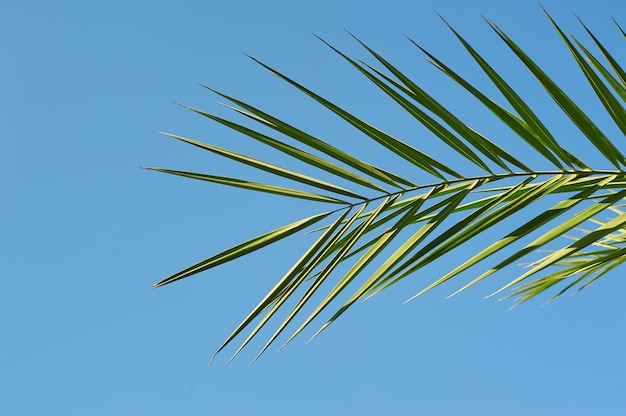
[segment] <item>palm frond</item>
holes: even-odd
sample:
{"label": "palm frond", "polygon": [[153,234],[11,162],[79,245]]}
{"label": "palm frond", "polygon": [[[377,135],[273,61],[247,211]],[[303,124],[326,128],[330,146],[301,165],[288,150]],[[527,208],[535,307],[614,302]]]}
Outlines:
{"label": "palm frond", "polygon": [[[571,142],[550,131],[536,110],[516,91],[460,33],[444,21],[460,44],[504,98],[507,105],[499,103],[410,38],[432,65],[458,84],[527,146],[532,156],[521,158],[473,128],[356,36],[350,34],[382,68],[349,57],[319,37],[322,42],[391,99],[395,105],[425,127],[446,149],[443,155],[429,155],[410,140],[402,140],[369,123],[255,58],[251,59],[355,128],[356,132],[380,146],[389,155],[409,163],[416,174],[406,178],[388,168],[367,162],[250,104],[215,90],[209,89],[231,104],[225,105],[254,125],[250,127],[189,106],[183,106],[281,153],[283,157],[304,167],[307,174],[250,156],[170,133],[166,135],[293,184],[291,188],[210,174],[158,168],[149,169],[180,176],[294,198],[333,204],[334,210],[314,215],[248,240],[155,283],[156,288],[231,261],[318,224],[311,230],[320,236],[216,350],[216,355],[249,330],[234,353],[233,358],[272,321],[278,322],[259,355],[272,345],[298,317],[304,316],[284,342],[283,347],[335,305],[313,338],[359,301],[371,297],[443,259],[450,260],[459,247],[474,244],[473,254],[451,266],[450,271],[434,279],[409,300],[452,280],[456,281],[483,265],[484,271],[452,293],[456,294],[546,247],[551,251],[489,296],[514,288],[505,298],[517,297],[516,305],[557,288],[550,301],[576,287],[580,291],[626,261],[626,213],[619,209],[626,198],[626,159],[619,147],[622,136],[612,140],[552,78],[495,23],[486,21],[577,129],[581,138],[598,151],[602,161],[592,163],[566,148]],[[584,76],[584,80],[614,124],[605,131],[617,130],[626,135],[626,74],[616,58],[583,23],[583,29],[600,53],[594,54],[576,38],[565,33],[546,12],[546,16]],[[556,250],[553,245],[588,222],[597,227],[574,237],[574,241]],[[499,238],[489,234],[497,226],[511,228]],[[543,170],[528,167],[536,163],[545,163]],[[536,277],[549,268],[557,271]],[[467,165],[452,162],[460,159]]]}

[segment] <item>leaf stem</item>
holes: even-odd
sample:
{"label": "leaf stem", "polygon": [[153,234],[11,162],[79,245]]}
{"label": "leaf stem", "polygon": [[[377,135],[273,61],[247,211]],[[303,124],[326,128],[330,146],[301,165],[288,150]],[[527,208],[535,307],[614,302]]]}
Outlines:
{"label": "leaf stem", "polygon": [[516,172],[512,172],[497,174],[476,176],[454,179],[421,185],[389,193],[386,193],[372,198],[368,198],[358,202],[346,204],[346,205],[329,213],[333,213],[352,208],[391,196],[395,196],[420,190],[433,188],[439,186],[447,186],[459,183],[480,180],[487,182],[510,178],[519,177],[557,175],[573,174],[582,177],[597,175],[622,175],[626,177],[626,171],[620,170],[588,170],[571,169],[567,170],[528,171]]}

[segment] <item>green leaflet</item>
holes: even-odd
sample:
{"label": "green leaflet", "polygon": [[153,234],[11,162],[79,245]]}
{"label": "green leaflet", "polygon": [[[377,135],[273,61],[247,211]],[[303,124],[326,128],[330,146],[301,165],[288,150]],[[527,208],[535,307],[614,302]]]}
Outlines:
{"label": "green leaflet", "polygon": [[[350,219],[339,228],[337,233],[333,236],[316,257],[309,262],[299,275],[298,278],[282,295],[270,313],[272,313],[285,302],[289,296],[293,294],[296,289],[304,282],[313,270],[322,264],[324,251],[329,250],[336,242],[351,226],[357,219],[359,215],[367,205],[364,204]],[[309,298],[314,288],[310,287],[300,300],[296,306],[288,315],[279,326],[255,358],[255,360],[268,348],[291,321],[295,315]],[[328,270],[332,271],[336,263],[330,262],[324,267],[324,271]],[[326,273],[322,273],[318,280],[323,277]]]}
{"label": "green leaflet", "polygon": [[[564,201],[560,202],[548,210],[540,214],[516,229],[504,237],[498,240],[472,257],[438,280],[439,283],[446,281],[477,263],[514,243],[545,224],[559,216],[567,212],[580,203],[586,200],[599,189],[616,178],[616,174],[606,178],[601,182],[595,186],[586,188],[574,196]],[[455,295],[484,279],[488,275],[481,275],[452,294],[450,297]],[[502,267],[524,254],[527,251],[521,250],[509,261],[502,263]],[[562,185],[567,187],[567,183]]]}
{"label": "green leaflet", "polygon": [[[593,69],[573,45],[562,31],[549,16],[551,22],[574,57],[591,86],[608,113],[623,133],[626,134],[626,110],[613,95]],[[609,150],[618,150],[609,148]]]}
{"label": "green leaflet", "polygon": [[[186,106],[184,107],[213,120],[243,134],[271,147],[289,156],[299,160],[307,164],[330,173],[340,178],[345,179],[362,186],[379,191],[385,192],[385,190],[374,183],[359,175],[353,172],[319,157],[289,145],[253,130],[238,124],[199,110]],[[256,116],[234,108],[232,109],[253,118]]]}
{"label": "green leaflet", "polygon": [[[384,209],[393,203],[395,198],[386,198],[372,214],[364,221],[356,227],[356,232],[348,242],[341,247],[341,248],[323,270],[319,273],[314,282],[300,300],[287,319],[289,319],[295,315],[310,298],[313,294],[328,277],[340,262],[343,257],[349,252],[352,247],[366,231],[368,227]],[[283,347],[302,331],[332,299],[332,294],[324,300],[315,310],[298,328],[283,345]],[[368,259],[358,262],[358,266],[352,268],[344,278],[350,279],[357,274],[368,261]],[[333,292],[338,293],[334,289]]]}
{"label": "green leaflet", "polygon": [[408,112],[444,142],[461,155],[484,170],[488,172],[492,173],[488,166],[465,144],[447,129],[433,118],[406,99],[378,78],[372,73],[342,53],[319,37],[318,38],[357,69],[399,104]]}
{"label": "green leaflet", "polygon": [[418,150],[395,138],[372,126],[340,108],[273,69],[257,60],[252,58],[258,63],[272,73],[280,77],[305,93],[338,115],[364,133],[402,158],[412,163],[427,172],[441,179],[445,179],[440,171],[458,178],[463,177],[459,173]]}
{"label": "green leaflet", "polygon": [[[532,178],[525,180],[509,191],[473,212],[443,232],[401,265],[385,280],[392,280],[376,292],[378,292],[411,274],[469,240],[480,233],[529,205],[535,200],[549,193],[556,188],[563,185],[572,179],[572,176],[564,177],[558,175],[532,189],[523,196],[503,204],[511,194],[525,188]],[[442,283],[441,278],[409,299],[409,301]]]}
{"label": "green leaflet", "polygon": [[395,87],[408,95],[444,121],[454,130],[459,134],[469,143],[500,167],[510,172],[512,171],[505,162],[506,161],[523,170],[529,170],[525,165],[491,141],[477,132],[468,125],[464,123],[457,117],[434,99],[421,88],[397,69],[370,48],[360,41],[355,38],[362,45],[382,64],[396,77],[400,80],[400,84],[381,72],[368,65],[367,66]]}
{"label": "green leaflet", "polygon": [[243,256],[280,240],[304,229],[327,217],[331,213],[328,212],[319,214],[300,220],[267,233],[230,248],[192,266],[170,276],[154,284],[154,288],[165,285],[219,265]]}
{"label": "green leaflet", "polygon": [[571,167],[575,165],[585,168],[585,165],[558,144],[545,126],[521,98],[487,62],[444,20],[449,28],[515,110],[522,117],[523,121],[519,119],[504,108],[492,101],[440,61],[421,47],[416,44],[433,62],[436,66],[466,89],[479,100],[525,141],[543,156],[549,160],[559,168],[562,168],[559,158]]}
{"label": "green leaflet", "polygon": [[[239,100],[235,99],[217,91],[206,87],[206,88],[254,114],[250,115],[244,112],[240,112],[267,126],[272,128],[302,143],[326,154],[331,157],[344,163],[380,181],[396,187],[401,187],[396,181],[398,178],[403,185],[411,186],[415,184],[410,182],[355,158],[347,153],[292,126]],[[383,190],[381,187],[377,189]]]}
{"label": "green leaflet", "polygon": [[319,258],[319,252],[324,250],[329,240],[335,236],[335,232],[349,213],[346,209],[343,215],[339,216],[332,224],[282,278],[270,291],[244,320],[238,326],[215,352],[211,360],[211,363],[216,355],[223,349],[260,314],[274,303],[274,305],[261,321],[232,356],[231,360],[239,353],[273,315],[278,308],[287,298],[284,293],[289,287],[294,287],[293,282],[301,276],[306,269],[316,262],[315,258]]}
{"label": "green leaflet", "polygon": [[[372,293],[378,288],[384,285],[394,276],[394,268],[404,259],[421,243],[443,223],[455,210],[463,200],[470,192],[481,184],[481,181],[476,180],[468,183],[464,189],[446,199],[445,204],[439,213],[423,225],[388,258],[370,277],[353,296],[348,302],[354,301],[368,293]],[[424,212],[415,214],[416,217],[424,216]],[[403,264],[407,264],[406,260]]]}
{"label": "green leaflet", "polygon": [[327,191],[362,200],[367,198],[335,185],[289,170],[231,151],[213,146],[190,139],[166,133],[162,133],[166,135],[196,146],[217,154],[234,160],[240,163],[248,165],[267,172]]}
{"label": "green leaflet", "polygon": [[542,261],[527,272],[505,285],[489,296],[497,294],[510,287],[522,281],[528,277],[540,271],[566,257],[571,255],[593,243],[599,239],[623,227],[626,223],[626,213],[618,216],[592,232],[566,247],[559,250],[545,257]]}
{"label": "green leaflet", "polygon": [[[618,77],[620,81],[623,88],[622,89],[626,88],[626,73],[619,64],[602,44],[584,24],[580,19],[578,19],[582,26],[600,50]],[[589,58],[598,63],[598,60],[585,49],[582,45],[577,42],[581,48]],[[621,28],[617,25],[618,28],[621,32]]]}
{"label": "green leaflet", "polygon": [[508,265],[516,261],[525,255],[538,249],[553,240],[563,235],[572,228],[589,219],[611,206],[626,196],[626,190],[623,190],[618,193],[612,194],[601,201],[585,209],[564,222],[553,228],[506,259],[502,261],[481,275],[475,280],[481,280]]}
{"label": "green leaflet", "polygon": [[[622,101],[626,101],[626,88],[622,82],[621,77],[618,81],[603,64],[585,48],[585,46],[580,42],[577,39],[573,38],[576,44],[581,50],[589,61],[593,66],[604,78],[617,94],[621,97]],[[612,59],[612,57],[610,58],[607,55],[607,59]]]}
{"label": "green leaflet", "polygon": [[625,164],[624,156],[619,151],[596,125],[557,85],[554,81],[545,74],[536,63],[529,58],[507,35],[492,22],[488,22],[493,29],[519,58],[539,81],[553,99],[565,113],[595,147],[604,155],[606,159],[619,169],[621,165]]}
{"label": "green leaflet", "polygon": [[[312,319],[318,314],[338,295],[339,295],[358,274],[362,272],[365,267],[380,254],[383,249],[407,226],[414,221],[418,211],[426,200],[437,190],[431,189],[429,192],[412,201],[405,213],[396,223],[396,224],[376,239],[366,253],[361,256],[361,257],[331,291],[311,315],[308,319]],[[370,277],[369,281],[344,304],[313,336],[311,339],[318,335],[358,300],[377,279],[376,274],[381,275],[387,268],[380,268],[378,272]]]}
{"label": "green leaflet", "polygon": [[339,199],[318,194],[265,184],[257,183],[234,178],[224,177],[199,173],[187,172],[158,168],[145,168],[147,169],[205,181],[262,192],[271,193],[295,198],[311,200],[319,202],[323,202],[341,204],[347,204],[347,202]]}

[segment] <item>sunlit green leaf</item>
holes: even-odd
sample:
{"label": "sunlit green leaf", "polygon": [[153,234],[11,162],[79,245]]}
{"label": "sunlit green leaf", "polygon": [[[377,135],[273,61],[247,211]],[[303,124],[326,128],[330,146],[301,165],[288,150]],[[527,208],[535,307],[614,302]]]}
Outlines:
{"label": "sunlit green leaf", "polygon": [[311,200],[321,202],[325,202],[341,204],[347,204],[347,202],[342,200],[313,193],[276,186],[247,181],[235,178],[224,177],[199,173],[188,172],[157,168],[147,168],[147,169],[175,175],[226,185],[236,187],[262,192],[271,193],[296,198]]}
{"label": "sunlit green leaf", "polygon": [[325,212],[295,222],[254,238],[208,258],[192,266],[170,276],[154,284],[154,287],[162,286],[230,261],[274,243],[280,240],[304,229],[327,217],[331,213]]}

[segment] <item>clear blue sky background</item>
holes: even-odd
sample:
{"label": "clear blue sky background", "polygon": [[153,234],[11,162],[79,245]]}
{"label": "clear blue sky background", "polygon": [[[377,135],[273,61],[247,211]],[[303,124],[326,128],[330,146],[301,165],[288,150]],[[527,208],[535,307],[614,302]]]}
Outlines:
{"label": "clear blue sky background", "polygon": [[[301,337],[280,353],[270,350],[250,368],[258,343],[225,368],[227,353],[207,368],[212,352],[310,241],[302,236],[246,259],[155,291],[150,284],[217,251],[321,209],[315,204],[297,203],[141,170],[140,166],[162,166],[236,176],[238,167],[156,133],[166,131],[244,150],[250,142],[174,104],[175,100],[224,115],[214,95],[195,84],[200,82],[249,101],[340,145],[354,136],[353,132],[245,57],[242,52],[256,56],[401,138],[411,132],[383,102],[380,94],[309,33],[317,33],[354,56],[367,57],[342,29],[349,29],[413,75],[415,79],[486,132],[498,136],[500,130],[412,47],[403,35],[414,38],[483,85],[485,81],[435,14],[439,11],[523,90],[540,92],[479,16],[491,18],[528,50],[577,97],[586,97],[575,85],[582,78],[535,1],[396,1],[69,1],[0,0],[0,100],[2,119],[0,152],[0,415],[177,415],[623,415],[626,411],[624,270],[618,270],[579,295],[540,308],[541,299],[509,312],[507,303],[481,299],[490,289],[489,283],[450,300],[443,299],[456,285],[402,305],[426,280],[415,279],[357,307],[309,346]],[[626,25],[626,10],[622,0],[568,1],[545,0],[543,4],[564,27],[585,38],[571,12],[576,12],[610,47],[623,52],[624,45],[609,16]],[[494,285],[511,277],[515,270],[505,272]],[[556,125],[563,141],[571,132]],[[434,274],[448,270],[441,264]]]}

